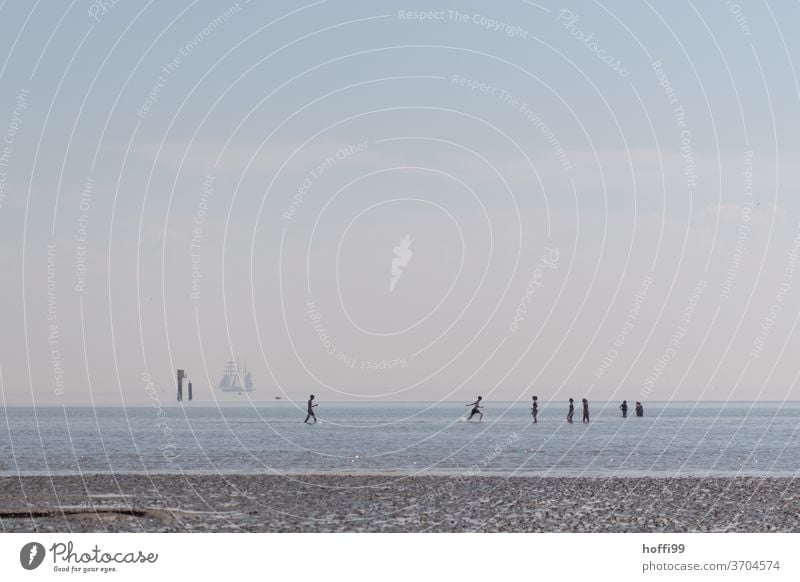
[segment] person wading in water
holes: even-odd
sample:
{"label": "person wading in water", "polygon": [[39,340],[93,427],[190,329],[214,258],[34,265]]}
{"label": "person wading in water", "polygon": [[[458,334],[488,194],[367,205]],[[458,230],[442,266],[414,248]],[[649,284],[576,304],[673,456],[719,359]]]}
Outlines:
{"label": "person wading in water", "polygon": [[312,393],[308,401],[307,410],[307,416],[303,423],[307,423],[312,416],[315,424],[317,422],[317,418],[312,408],[318,405],[313,403],[315,397]]}
{"label": "person wading in water", "polygon": [[482,396],[478,396],[477,400],[475,402],[465,405],[467,406],[471,406],[473,407],[469,416],[467,419],[467,422],[470,422],[473,416],[477,414],[480,416],[479,421],[480,423],[482,420],[483,414],[480,410],[481,406]]}

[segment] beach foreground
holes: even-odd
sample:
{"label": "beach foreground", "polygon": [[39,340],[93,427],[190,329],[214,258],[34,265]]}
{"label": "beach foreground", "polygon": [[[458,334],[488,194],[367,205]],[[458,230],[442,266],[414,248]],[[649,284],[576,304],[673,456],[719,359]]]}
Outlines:
{"label": "beach foreground", "polygon": [[471,532],[800,532],[800,480],[784,477],[685,477],[673,478],[651,477],[547,477],[328,475],[227,475],[107,474],[103,475],[0,477],[0,527],[7,532],[236,532]]}

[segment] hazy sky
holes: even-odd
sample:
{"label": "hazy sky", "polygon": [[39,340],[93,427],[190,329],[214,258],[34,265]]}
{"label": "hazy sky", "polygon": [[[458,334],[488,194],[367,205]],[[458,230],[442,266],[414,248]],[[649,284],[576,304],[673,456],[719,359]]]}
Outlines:
{"label": "hazy sky", "polygon": [[800,284],[800,88],[795,63],[800,47],[793,25],[800,20],[798,3],[723,2],[354,2],[115,2],[0,1],[0,384],[6,404],[146,404],[152,381],[164,402],[174,402],[174,368],[187,369],[199,400],[246,400],[214,389],[225,361],[236,355],[253,373],[256,399],[288,398],[424,400],[566,398],[649,400],[798,399]]}

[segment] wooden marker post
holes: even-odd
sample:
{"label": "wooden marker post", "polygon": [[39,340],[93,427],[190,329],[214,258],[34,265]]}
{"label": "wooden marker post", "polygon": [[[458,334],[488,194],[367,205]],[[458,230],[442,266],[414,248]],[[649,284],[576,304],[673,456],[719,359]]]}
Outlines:
{"label": "wooden marker post", "polygon": [[178,368],[177,373],[177,402],[181,402],[183,397],[182,390],[182,383],[184,376],[184,370]]}

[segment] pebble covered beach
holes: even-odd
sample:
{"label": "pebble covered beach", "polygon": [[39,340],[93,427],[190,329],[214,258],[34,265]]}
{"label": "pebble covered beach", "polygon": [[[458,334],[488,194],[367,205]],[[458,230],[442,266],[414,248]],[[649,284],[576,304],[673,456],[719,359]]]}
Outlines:
{"label": "pebble covered beach", "polygon": [[800,480],[787,477],[546,477],[355,475],[337,474],[295,475],[241,474],[221,475],[131,474],[98,474],[77,476],[0,477],[0,530],[9,532],[518,532],[800,532]]}

